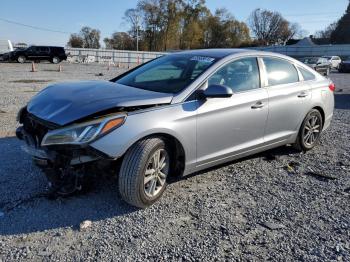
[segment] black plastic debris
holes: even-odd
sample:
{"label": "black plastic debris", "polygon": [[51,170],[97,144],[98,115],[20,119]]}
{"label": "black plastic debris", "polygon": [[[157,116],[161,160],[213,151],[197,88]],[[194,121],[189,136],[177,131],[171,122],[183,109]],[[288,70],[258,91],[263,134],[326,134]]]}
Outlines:
{"label": "black plastic debris", "polygon": [[260,224],[262,225],[262,226],[268,229],[273,230],[277,230],[286,228],[283,224],[270,222],[264,222]]}
{"label": "black plastic debris", "polygon": [[323,181],[334,180],[335,180],[338,178],[327,174],[326,174],[319,172],[310,171],[304,174],[310,176],[317,178],[316,179]]}
{"label": "black plastic debris", "polygon": [[277,160],[277,157],[274,155],[270,153],[268,154],[266,154],[263,159],[264,160],[268,162],[271,162]]}

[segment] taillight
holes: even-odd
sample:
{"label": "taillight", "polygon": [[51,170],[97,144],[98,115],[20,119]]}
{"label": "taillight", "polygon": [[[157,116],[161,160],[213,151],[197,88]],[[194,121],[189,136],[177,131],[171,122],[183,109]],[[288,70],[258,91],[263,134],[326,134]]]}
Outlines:
{"label": "taillight", "polygon": [[335,84],[334,83],[330,83],[329,88],[332,92],[334,92],[336,87],[335,88]]}

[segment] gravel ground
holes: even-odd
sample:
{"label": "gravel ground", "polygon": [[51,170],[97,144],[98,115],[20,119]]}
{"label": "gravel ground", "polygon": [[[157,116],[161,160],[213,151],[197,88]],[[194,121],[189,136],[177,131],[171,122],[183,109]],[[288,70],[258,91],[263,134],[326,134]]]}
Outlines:
{"label": "gravel ground", "polygon": [[[0,261],[52,261],[86,261],[107,260],[136,261],[190,261],[223,260],[252,261],[268,260],[279,261],[350,261],[350,75],[333,73],[331,77],[337,86],[335,115],[331,127],[323,135],[320,146],[305,154],[297,153],[289,147],[280,148],[171,182],[161,201],[146,210],[138,210],[125,204],[118,195],[115,178],[101,178],[89,193],[64,199],[48,200],[43,195],[46,184],[45,179],[38,169],[32,165],[29,157],[19,149],[21,144],[12,134],[16,126],[15,117],[18,110],[39,90],[51,82],[87,79],[109,79],[122,71],[115,68],[108,70],[106,66],[62,64],[64,72],[55,72],[59,66],[41,63],[38,67],[38,72],[30,73],[30,64],[0,64],[0,154],[2,158],[0,168]],[[22,80],[46,80],[39,83],[13,83]],[[86,229],[80,228],[80,223],[87,220],[93,222]],[[95,76],[101,72],[104,76]]]}

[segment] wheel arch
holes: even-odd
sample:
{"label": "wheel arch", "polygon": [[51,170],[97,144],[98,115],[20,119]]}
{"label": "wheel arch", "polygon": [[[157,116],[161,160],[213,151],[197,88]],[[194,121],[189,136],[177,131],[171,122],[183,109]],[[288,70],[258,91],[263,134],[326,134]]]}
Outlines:
{"label": "wheel arch", "polygon": [[138,140],[141,140],[152,137],[158,137],[164,139],[165,142],[167,146],[169,146],[171,153],[170,151],[171,156],[174,160],[171,167],[171,176],[181,176],[183,173],[185,168],[185,164],[186,156],[185,149],[184,147],[178,138],[168,133],[161,132],[157,133],[154,133],[146,136]]}
{"label": "wheel arch", "polygon": [[314,109],[318,110],[320,112],[322,119],[322,127],[324,126],[325,120],[325,114],[324,109],[320,106],[316,106],[314,107],[310,110]]}
{"label": "wheel arch", "polygon": [[184,172],[186,163],[186,150],[183,144],[178,137],[168,132],[160,131],[151,133],[147,134],[144,134],[144,135],[137,138],[124,149],[121,158],[123,158],[128,150],[139,141],[155,137],[159,138],[164,139],[166,145],[170,147],[170,149],[171,157],[176,160],[174,161],[173,161],[171,169],[172,170],[170,175],[173,177],[182,176]]}

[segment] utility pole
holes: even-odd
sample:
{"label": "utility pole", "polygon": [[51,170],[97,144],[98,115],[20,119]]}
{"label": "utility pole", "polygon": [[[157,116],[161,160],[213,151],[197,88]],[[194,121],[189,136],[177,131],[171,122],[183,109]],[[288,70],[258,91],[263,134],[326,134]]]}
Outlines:
{"label": "utility pole", "polygon": [[139,50],[139,20],[140,16],[138,14],[136,17],[136,48],[138,52]]}

